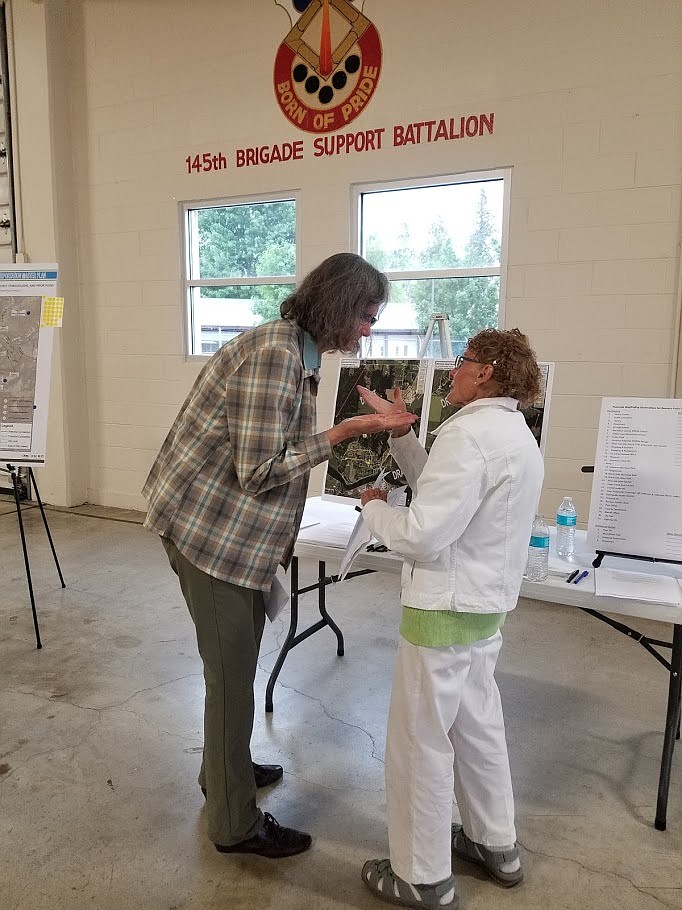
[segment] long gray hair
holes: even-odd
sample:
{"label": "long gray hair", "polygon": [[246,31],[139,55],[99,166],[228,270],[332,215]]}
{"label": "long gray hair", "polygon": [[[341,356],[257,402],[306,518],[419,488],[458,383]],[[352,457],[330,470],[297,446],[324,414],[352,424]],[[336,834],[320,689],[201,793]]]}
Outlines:
{"label": "long gray hair", "polygon": [[295,291],[282,302],[280,310],[282,318],[292,318],[311,335],[318,345],[330,350],[347,351],[354,350],[358,335],[358,322],[366,315],[368,307],[383,306],[388,299],[389,283],[385,275],[372,266],[360,256],[352,253],[338,253],[327,258],[308,274]]}

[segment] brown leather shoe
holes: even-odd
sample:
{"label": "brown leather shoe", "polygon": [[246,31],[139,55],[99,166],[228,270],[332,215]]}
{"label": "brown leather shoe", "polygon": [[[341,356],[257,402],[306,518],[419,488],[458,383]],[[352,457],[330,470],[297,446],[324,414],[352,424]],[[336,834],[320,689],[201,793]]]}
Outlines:
{"label": "brown leather shoe", "polygon": [[256,835],[250,838],[233,845],[226,846],[215,844],[216,850],[222,853],[245,853],[254,854],[270,858],[281,858],[304,852],[310,848],[313,839],[309,834],[281,826],[271,814],[266,812],[264,816],[263,825]]}

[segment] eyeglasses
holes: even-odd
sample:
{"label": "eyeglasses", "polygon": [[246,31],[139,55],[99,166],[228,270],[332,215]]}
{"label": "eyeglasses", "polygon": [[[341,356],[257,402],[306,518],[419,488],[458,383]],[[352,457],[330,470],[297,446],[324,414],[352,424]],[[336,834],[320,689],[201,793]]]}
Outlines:
{"label": "eyeglasses", "polygon": [[460,369],[464,362],[474,363],[484,365],[490,365],[494,367],[497,363],[497,360],[493,360],[491,364],[484,364],[476,359],[462,355],[458,355],[454,361],[454,369]]}
{"label": "eyeglasses", "polygon": [[369,326],[373,326],[378,322],[378,317],[367,313],[362,316],[361,321],[369,325]]}
{"label": "eyeglasses", "polygon": [[482,363],[474,358],[465,356],[460,354],[455,358],[454,363],[454,369],[460,369],[464,362],[475,363],[479,364]]}

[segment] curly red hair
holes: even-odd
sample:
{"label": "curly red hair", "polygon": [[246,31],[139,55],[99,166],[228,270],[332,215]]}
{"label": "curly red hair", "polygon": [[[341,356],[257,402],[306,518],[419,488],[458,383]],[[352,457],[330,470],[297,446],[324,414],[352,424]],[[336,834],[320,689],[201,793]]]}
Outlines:
{"label": "curly red hair", "polygon": [[516,398],[523,407],[531,404],[537,397],[541,388],[541,377],[535,353],[531,347],[528,338],[517,328],[506,330],[487,328],[468,340],[468,348],[480,363],[493,365],[493,380],[497,385],[500,396]]}

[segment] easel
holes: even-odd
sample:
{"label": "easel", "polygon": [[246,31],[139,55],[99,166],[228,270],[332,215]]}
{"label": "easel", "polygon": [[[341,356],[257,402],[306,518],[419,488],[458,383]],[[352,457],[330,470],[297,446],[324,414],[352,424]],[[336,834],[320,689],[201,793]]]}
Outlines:
{"label": "easel", "polygon": [[433,334],[436,323],[438,324],[441,354],[439,355],[443,359],[452,359],[453,355],[449,326],[449,315],[440,313],[442,314],[432,314],[429,319],[429,323],[422,343],[418,355],[419,359],[423,359]]}
{"label": "easel", "polygon": [[[33,618],[37,649],[42,648],[29,561],[20,503],[20,484],[15,465],[5,464],[12,480],[24,560]],[[29,464],[28,469],[29,475],[28,492],[30,493],[31,481],[35,491],[45,529],[57,569],[62,588],[66,588],[55,549],[33,471]]]}

